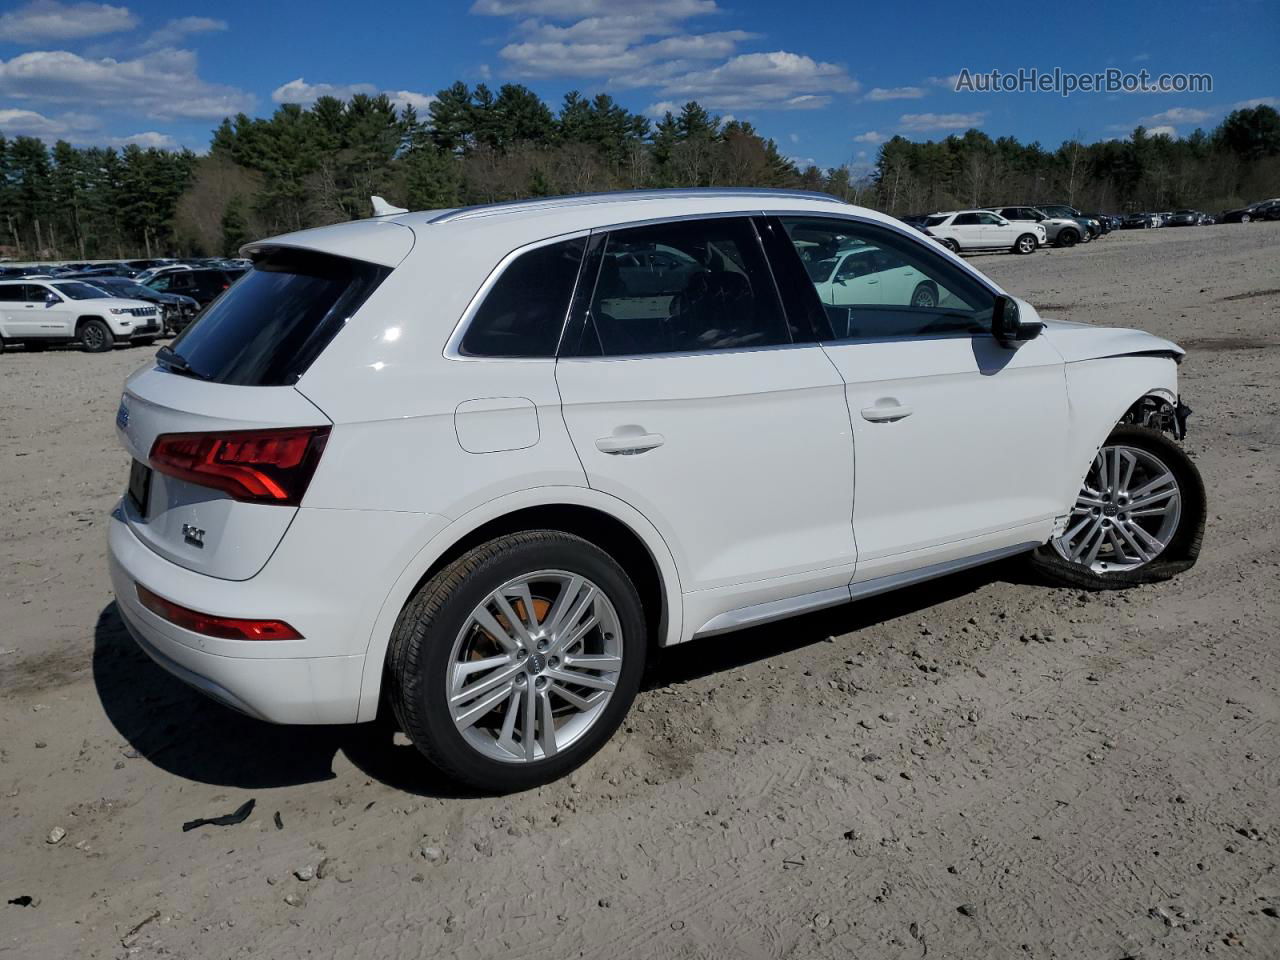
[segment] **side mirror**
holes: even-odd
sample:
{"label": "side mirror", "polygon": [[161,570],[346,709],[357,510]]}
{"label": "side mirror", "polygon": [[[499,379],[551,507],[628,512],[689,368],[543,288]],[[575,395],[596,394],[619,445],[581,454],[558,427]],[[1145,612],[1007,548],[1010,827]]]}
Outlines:
{"label": "side mirror", "polygon": [[51,291],[47,291],[44,298],[44,302],[47,306],[51,306],[61,302],[60,297]]}
{"label": "side mirror", "polygon": [[1017,303],[1013,298],[1004,295],[997,297],[994,307],[992,319],[992,334],[1002,346],[1014,348],[1021,342],[1032,340],[1042,332],[1044,324],[1037,322],[1026,322],[1022,321]]}

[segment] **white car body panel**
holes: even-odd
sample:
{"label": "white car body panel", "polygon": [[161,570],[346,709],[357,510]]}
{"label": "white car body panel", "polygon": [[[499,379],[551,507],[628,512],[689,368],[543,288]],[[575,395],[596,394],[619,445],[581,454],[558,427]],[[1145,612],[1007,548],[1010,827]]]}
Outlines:
{"label": "white car body panel", "polygon": [[[390,635],[405,601],[453,546],[520,511],[551,506],[597,511],[627,528],[649,553],[663,597],[657,642],[670,644],[878,592],[1044,542],[1072,502],[1089,457],[1129,405],[1152,390],[1176,398],[1175,346],[1140,333],[1051,324],[1041,337],[1006,349],[986,335],[796,345],[624,358],[499,359],[462,357],[454,347],[470,316],[512,255],[526,247],[622,226],[699,216],[781,214],[847,217],[888,228],[1002,293],[970,265],[886,215],[807,195],[715,192],[557,199],[501,207],[398,215],[293,234],[249,247],[289,246],[395,267],[292,387],[226,386],[149,368],[128,380],[123,444],[143,460],[158,433],[332,424],[327,446],[299,508],[249,505],[178,482],[158,481],[152,492],[164,509],[142,521],[123,502],[110,523],[111,573],[123,614],[148,651],[187,680],[242,709],[279,722],[344,722],[374,718]],[[141,608],[133,588],[137,583],[192,609],[228,616],[279,617],[297,628],[305,640],[253,644],[191,635]],[[204,554],[195,557],[177,537],[184,522],[209,530]],[[891,399],[911,409],[909,418],[874,419],[877,408]]]}

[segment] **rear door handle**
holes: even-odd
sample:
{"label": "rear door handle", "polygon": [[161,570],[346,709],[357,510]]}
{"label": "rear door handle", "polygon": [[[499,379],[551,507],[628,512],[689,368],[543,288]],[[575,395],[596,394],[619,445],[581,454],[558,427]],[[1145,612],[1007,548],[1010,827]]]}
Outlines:
{"label": "rear door handle", "polygon": [[660,446],[665,442],[665,438],[659,434],[622,434],[597,439],[595,443],[597,449],[604,453],[612,455],[635,455],[643,453]]}
{"label": "rear door handle", "polygon": [[902,404],[894,398],[881,398],[874,405],[862,408],[861,414],[864,419],[871,422],[894,422],[905,418],[911,415],[913,411],[910,407]]}

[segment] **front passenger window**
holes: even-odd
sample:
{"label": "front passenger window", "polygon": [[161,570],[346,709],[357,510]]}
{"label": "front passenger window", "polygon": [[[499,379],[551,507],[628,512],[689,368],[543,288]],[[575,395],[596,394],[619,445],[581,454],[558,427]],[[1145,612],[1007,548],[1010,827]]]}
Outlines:
{"label": "front passenger window", "polygon": [[781,225],[805,268],[837,339],[874,339],[975,334],[989,332],[994,296],[981,282],[921,242],[885,227],[848,220],[781,218]]}

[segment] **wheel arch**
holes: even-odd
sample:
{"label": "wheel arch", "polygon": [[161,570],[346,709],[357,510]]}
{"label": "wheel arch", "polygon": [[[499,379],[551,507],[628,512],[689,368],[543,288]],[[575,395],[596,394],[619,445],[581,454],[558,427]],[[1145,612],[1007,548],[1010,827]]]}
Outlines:
{"label": "wheel arch", "polygon": [[683,623],[680,580],[672,553],[655,527],[638,511],[615,497],[588,488],[550,487],[511,494],[489,501],[450,523],[428,541],[404,569],[382,603],[366,651],[361,682],[357,723],[374,719],[378,709],[390,636],[402,609],[423,583],[451,561],[476,545],[502,535],[532,529],[555,529],[578,535],[604,549],[622,565],[640,592],[651,640],[661,647],[679,642]]}
{"label": "wheel arch", "polygon": [[78,336],[85,324],[91,321],[99,321],[107,325],[109,329],[111,325],[105,318],[99,315],[88,314],[77,317],[75,325],[75,334]]}
{"label": "wheel arch", "polygon": [[1171,356],[1144,355],[1108,357],[1066,364],[1066,374],[1069,416],[1066,470],[1069,486],[1063,492],[1064,509],[1069,509],[1095,456],[1108,437],[1129,411],[1148,397],[1155,397],[1176,406],[1178,401],[1177,364]]}

